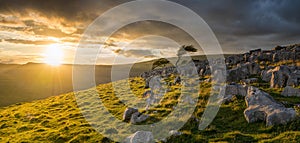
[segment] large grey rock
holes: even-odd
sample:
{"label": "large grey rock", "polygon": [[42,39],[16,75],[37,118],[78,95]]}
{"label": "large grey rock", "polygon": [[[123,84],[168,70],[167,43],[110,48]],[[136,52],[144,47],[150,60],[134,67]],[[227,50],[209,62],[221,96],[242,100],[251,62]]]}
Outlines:
{"label": "large grey rock", "polygon": [[261,72],[262,81],[263,80],[267,82],[270,82],[270,87],[273,88],[282,88],[286,86],[293,86],[295,87],[300,85],[300,72],[299,67],[294,66],[290,66],[282,65],[274,68],[272,67],[267,67],[269,68]]}
{"label": "large grey rock", "polygon": [[247,108],[244,112],[244,115],[246,119],[249,123],[251,123],[259,121],[264,121],[266,122],[266,126],[270,126],[280,124],[285,124],[295,119],[296,117],[296,112],[293,108],[289,108],[283,107],[285,106],[280,103],[276,102],[268,93],[262,91],[257,88],[253,87],[249,87],[247,95],[245,99],[246,100]]}
{"label": "large grey rock", "polygon": [[286,86],[282,92],[281,95],[286,96],[295,96],[300,97],[300,89],[291,87],[292,86]]}
{"label": "large grey rock", "polygon": [[247,87],[246,85],[234,84],[229,84],[231,85],[227,85],[226,88],[225,95],[235,95],[246,96],[247,94]]}
{"label": "large grey rock", "polygon": [[287,66],[278,66],[272,70],[272,74],[270,82],[270,87],[273,88],[282,88],[286,86],[287,84],[287,82],[290,76],[291,71],[289,67]]}
{"label": "large grey rock", "polygon": [[148,119],[149,117],[149,115],[145,115],[141,113],[137,112],[136,112],[132,114],[130,121],[132,124],[136,124],[144,121]]}
{"label": "large grey rock", "polygon": [[132,114],[136,113],[137,111],[138,113],[138,109],[129,107],[125,109],[127,110],[124,111],[123,117],[123,121],[130,121]]}
{"label": "large grey rock", "polygon": [[126,138],[124,142],[127,143],[154,143],[154,137],[152,133],[153,132],[145,131],[137,131],[137,132],[130,136]]}
{"label": "large grey rock", "polygon": [[232,101],[233,97],[237,95],[238,96],[246,96],[247,94],[247,87],[246,85],[242,85],[234,83],[228,85],[226,85],[224,99],[223,97],[223,102],[228,102]]}

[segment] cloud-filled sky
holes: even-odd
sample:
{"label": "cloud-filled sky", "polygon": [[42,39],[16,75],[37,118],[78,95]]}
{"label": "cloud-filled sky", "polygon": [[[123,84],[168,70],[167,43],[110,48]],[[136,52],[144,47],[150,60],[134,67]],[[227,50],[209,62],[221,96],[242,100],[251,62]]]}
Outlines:
{"label": "cloud-filled sky", "polygon": [[[51,0],[46,1],[38,0],[0,0],[0,63],[16,63],[23,64],[29,62],[44,62],[45,57],[50,56],[47,49],[55,47],[65,54],[62,59],[63,63],[72,63],[79,42],[86,28],[100,15],[114,7],[129,1],[127,0]],[[269,49],[277,45],[285,45],[289,44],[300,43],[300,1],[296,0],[213,0],[172,0],[172,1],[187,7],[201,16],[210,27],[218,39],[225,53],[242,53],[256,48]],[[190,35],[181,29],[173,25],[167,23],[155,21],[142,21],[127,25],[115,32],[108,41],[103,42],[103,38],[108,38],[99,35],[89,42],[95,47],[85,48],[82,57],[82,63],[88,63],[92,61],[90,55],[96,53],[99,46],[106,46],[101,52],[98,64],[111,64],[115,56],[123,59],[130,58],[134,59],[143,57],[146,60],[152,59],[151,54],[158,51],[167,56],[174,56],[179,45],[187,44],[191,44],[198,48],[200,48]],[[121,22],[130,17],[125,11],[131,12],[129,8],[115,15],[120,18],[108,17],[107,21]],[[163,15],[159,10],[164,8],[158,5],[153,9],[147,9],[147,6],[141,6],[139,10],[146,11],[157,17]],[[179,17],[176,20],[180,21],[181,13],[173,13]],[[108,27],[113,24],[107,22],[106,25],[99,28]],[[197,54],[202,54],[200,49]],[[187,26],[190,21],[186,21]]]}

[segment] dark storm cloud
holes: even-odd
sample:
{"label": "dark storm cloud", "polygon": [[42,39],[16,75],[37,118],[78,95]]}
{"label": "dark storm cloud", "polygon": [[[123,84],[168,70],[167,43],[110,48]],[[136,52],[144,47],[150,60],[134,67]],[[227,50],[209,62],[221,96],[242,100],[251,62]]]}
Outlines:
{"label": "dark storm cloud", "polygon": [[[286,31],[299,33],[300,15],[299,16],[300,10],[298,7],[300,6],[300,1],[292,0],[278,1],[280,0],[225,0],[227,1],[219,0],[212,1],[204,0],[200,1],[196,0],[189,0],[186,2],[178,2],[191,8],[206,20],[212,27],[216,28],[222,32],[232,32],[235,34],[255,34],[253,35],[262,34],[267,34],[275,32],[284,32]],[[299,31],[293,31],[297,29]]]}
{"label": "dark storm cloud", "polygon": [[[299,29],[300,19],[300,1],[294,0],[286,0],[284,1],[276,0],[214,0],[214,1],[208,0],[173,0],[192,9],[205,19],[211,26],[222,32],[245,35],[252,34],[256,35],[259,34],[268,34],[276,32],[287,32],[300,33]],[[50,17],[56,16],[65,18],[69,20],[78,21],[92,20],[98,16],[103,12],[111,8],[130,0],[51,0],[47,1],[35,0],[0,0],[0,12],[21,12],[29,9],[36,10]]]}
{"label": "dark storm cloud", "polygon": [[[216,34],[223,48],[229,51],[237,51],[233,48],[240,48],[247,51],[252,48],[263,47],[270,48],[276,45],[299,43],[300,35],[300,1],[296,0],[212,0],[172,0],[190,8],[202,17],[209,25]],[[0,0],[0,13],[12,13],[16,12],[25,15],[28,10],[38,11],[48,18],[58,17],[67,20],[62,22],[62,25],[67,25],[71,23],[78,22],[87,25],[103,12],[129,0],[51,0],[47,1],[39,0]],[[164,36],[169,37],[182,44],[192,43],[191,37],[183,32],[169,25],[150,23],[144,23],[136,24],[124,29],[122,33],[132,33],[129,38],[132,38],[143,35],[142,33],[158,34]],[[43,27],[44,31],[40,31],[32,30],[37,34],[50,34],[50,36],[60,37],[69,36],[59,30]],[[9,19],[2,18],[1,22],[15,22],[13,18]],[[83,34],[84,28],[77,28],[76,34]],[[115,34],[116,37],[123,37],[125,36]]]}
{"label": "dark storm cloud", "polygon": [[[200,47],[194,40],[190,35],[183,30],[173,25],[167,23],[156,21],[142,21],[140,22],[136,22],[128,25],[120,29],[111,36],[111,37],[116,39],[120,38],[124,38],[128,40],[133,40],[137,38],[149,35],[158,35],[160,36],[169,38],[175,41],[180,45],[184,45],[191,44],[198,48],[200,48]],[[164,41],[160,41],[158,40],[157,39],[156,44],[151,44],[154,48],[154,46],[158,48],[156,49],[162,48],[166,48],[168,45],[168,43],[164,43]],[[158,44],[159,45],[161,46],[159,48]]]}
{"label": "dark storm cloud", "polygon": [[98,14],[112,7],[124,2],[124,0],[113,0],[115,1],[109,0],[50,0],[46,1],[42,0],[1,0],[0,3],[0,12],[25,12],[29,9],[38,11],[49,17],[62,17],[72,21],[81,21],[90,20],[95,18],[99,15]]}
{"label": "dark storm cloud", "polygon": [[300,42],[300,8],[299,10],[300,1],[294,0],[286,0],[282,1],[278,0],[213,0],[215,1],[207,0],[188,0],[183,2],[178,0],[175,1],[190,8],[201,16],[211,27],[214,32],[215,32],[223,47],[228,47],[223,45],[231,45],[234,47],[232,48],[249,46],[244,50],[249,50],[250,48],[265,47],[270,48],[276,45],[298,43]]}

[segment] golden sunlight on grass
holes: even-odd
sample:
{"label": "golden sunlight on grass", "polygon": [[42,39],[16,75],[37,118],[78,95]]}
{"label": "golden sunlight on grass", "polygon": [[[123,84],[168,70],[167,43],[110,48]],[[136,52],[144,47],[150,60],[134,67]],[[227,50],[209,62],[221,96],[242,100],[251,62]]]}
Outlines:
{"label": "golden sunlight on grass", "polygon": [[44,63],[49,64],[47,65],[57,66],[61,65],[63,60],[64,55],[63,51],[59,45],[57,44],[51,44],[53,45],[49,45],[45,51],[44,55],[45,55],[44,59]]}

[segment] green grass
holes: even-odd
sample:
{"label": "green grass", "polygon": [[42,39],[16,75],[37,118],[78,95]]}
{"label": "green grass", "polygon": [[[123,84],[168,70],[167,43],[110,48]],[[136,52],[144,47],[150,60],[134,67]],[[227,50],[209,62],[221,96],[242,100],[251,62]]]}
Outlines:
{"label": "green grass", "polygon": [[[73,93],[68,93],[43,100],[35,101],[28,103],[22,103],[3,108],[0,108],[0,142],[53,142],[57,143],[64,142],[113,142],[107,138],[104,137],[89,125],[81,113],[78,107]],[[246,107],[245,102],[243,97],[236,96],[232,102],[222,105],[216,117],[213,121],[205,130],[198,131],[198,123],[195,118],[191,118],[180,130],[183,134],[179,136],[167,138],[167,142],[177,143],[182,142],[299,142],[300,138],[300,121],[299,119],[286,125],[267,127],[261,122],[248,124],[245,119],[243,113]],[[97,85],[97,90],[100,98],[104,103],[105,107],[118,119],[122,119],[122,115],[127,106],[118,99],[114,92],[120,92],[124,100],[129,100],[129,93],[123,88],[126,83],[129,83],[133,96],[137,99],[141,99],[142,93],[149,89],[144,88],[144,81],[140,78],[130,78],[132,79],[118,81],[113,84],[120,88],[113,90],[112,83]],[[172,112],[172,107],[176,105],[181,92],[180,84],[169,87],[169,91],[164,97],[160,105],[155,106],[148,111],[144,111],[141,107],[140,112],[149,114],[150,118],[141,124],[147,124],[159,121]],[[201,83],[200,88],[199,99],[194,114],[196,118],[200,119],[206,107],[207,101],[210,95],[210,89],[211,85],[207,83]],[[287,97],[280,97],[278,94],[281,89],[277,90],[269,89],[265,86],[259,86],[264,90],[271,93],[276,99],[289,101],[293,103],[300,103],[298,98]],[[96,103],[89,98],[92,93],[90,90],[80,91],[80,98],[87,101],[80,104],[92,106]],[[122,132],[123,131],[114,129],[112,124],[112,128],[106,130],[103,132],[114,133]],[[106,124],[104,115],[99,124]],[[260,81],[258,84],[268,84]],[[175,77],[171,77],[170,81]]]}

